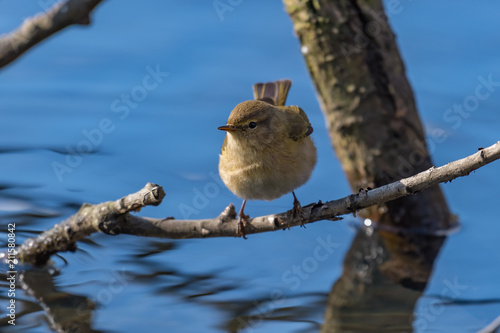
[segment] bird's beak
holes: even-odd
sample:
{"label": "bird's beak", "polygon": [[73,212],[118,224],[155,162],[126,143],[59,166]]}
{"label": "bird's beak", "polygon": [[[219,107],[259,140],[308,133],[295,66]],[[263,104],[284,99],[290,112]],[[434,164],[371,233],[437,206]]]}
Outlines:
{"label": "bird's beak", "polygon": [[218,127],[219,130],[227,131],[228,132],[232,132],[237,130],[237,127],[233,125],[226,125]]}

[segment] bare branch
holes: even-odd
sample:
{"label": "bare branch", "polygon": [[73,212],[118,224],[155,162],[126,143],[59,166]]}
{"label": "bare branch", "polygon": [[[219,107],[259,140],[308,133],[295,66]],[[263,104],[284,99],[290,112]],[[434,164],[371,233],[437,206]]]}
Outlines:
{"label": "bare branch", "polygon": [[48,37],[72,24],[85,25],[90,25],[90,13],[103,0],[67,0],[56,4],[47,11],[25,20],[18,29],[8,34],[3,35],[0,39],[0,68],[5,66],[13,61],[29,49]]}
{"label": "bare branch", "polygon": [[19,249],[18,259],[23,262],[32,263],[36,265],[41,265],[45,264],[52,254],[62,251],[72,251],[76,250],[76,242],[98,231],[102,231],[111,234],[115,234],[114,228],[106,228],[108,221],[122,221],[130,211],[138,211],[144,206],[160,204],[165,195],[161,186],[149,182],[144,188],[137,192],[115,201],[105,202],[97,205],[83,204],[79,211],[71,217],[35,238],[28,239]]}
{"label": "bare branch", "polygon": [[[165,194],[161,186],[149,183],[142,190],[116,201],[92,205],[85,204],[75,215],[34,239],[28,239],[20,248],[18,257],[21,261],[38,265],[45,264],[51,255],[59,251],[76,250],[75,242],[97,231],[101,231],[113,235],[122,233],[140,236],[168,238],[178,239],[183,238],[231,237],[237,236],[237,223],[234,205],[229,205],[217,218],[201,220],[176,220],[172,218],[159,219],[135,216],[128,213],[148,205],[159,205]],[[361,209],[416,193],[433,185],[467,175],[471,172],[491,162],[500,158],[500,141],[493,145],[465,158],[447,164],[438,168],[433,167],[418,174],[375,189],[365,189],[344,198],[324,203],[313,203],[303,207],[302,219],[292,219],[292,211],[253,218],[244,231],[249,234],[273,231],[323,220],[338,220],[339,215],[355,213]]]}

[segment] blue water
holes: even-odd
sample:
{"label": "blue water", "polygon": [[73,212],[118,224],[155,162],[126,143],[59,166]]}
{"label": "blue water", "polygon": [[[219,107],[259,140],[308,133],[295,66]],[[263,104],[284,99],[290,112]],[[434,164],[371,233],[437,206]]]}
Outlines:
{"label": "blue water", "polygon": [[[219,17],[211,1],[105,1],[94,13],[91,27],[70,27],[37,46],[0,72],[0,208],[2,248],[7,244],[7,223],[16,223],[17,244],[73,214],[83,202],[96,203],[117,199],[142,188],[147,181],[162,184],[167,194],[161,206],[143,209],[140,214],[153,217],[206,218],[217,216],[231,201],[238,207],[241,201],[218,183],[218,154],[224,134],[218,130],[236,104],[251,97],[252,83],[290,77],[294,83],[287,103],[300,106],[307,112],[313,126],[319,161],[310,181],[296,192],[302,203],[340,198],[351,192],[330,144],[324,121],[292,25],[280,1],[243,1]],[[256,320],[245,332],[316,332],[323,321],[324,303],[333,283],[341,276],[344,256],[356,231],[349,226],[355,219],[349,215],[342,222],[322,222],[288,231],[250,236],[247,242],[236,238],[175,241],[95,234],[74,253],[64,253],[53,259],[59,272],[52,280],[59,291],[86,297],[97,305],[92,317],[92,329],[107,332],[163,331],[184,332],[208,332],[229,331],[228,322],[240,315],[257,315],[265,310],[273,320]],[[494,1],[441,3],[403,0],[390,17],[427,133],[436,166],[468,155],[500,140],[500,87],[494,85],[488,96],[461,116],[446,110],[470,101],[482,79],[500,82],[500,22],[497,18],[500,4]],[[431,279],[414,312],[415,318],[407,318],[417,332],[475,332],[500,315],[500,220],[497,213],[500,163],[496,162],[442,187],[453,212],[459,216],[462,228],[447,239],[435,264]],[[18,288],[17,326],[11,327],[2,320],[2,332],[51,332],[47,317],[39,302]],[[24,2],[0,0],[0,32],[9,32],[25,19],[41,11],[43,2]],[[329,237],[338,247],[297,285],[286,279],[293,267],[311,257],[320,237]],[[286,196],[272,202],[248,202],[246,212],[256,216],[290,209],[293,198]],[[457,297],[462,303],[443,303],[440,294],[451,284],[458,284]],[[192,201],[208,188],[217,189],[202,205]],[[8,300],[6,288],[2,288],[0,300],[2,315]],[[274,292],[283,295],[278,302],[268,302]],[[86,137],[101,127],[99,136]],[[79,158],[70,152],[87,152]],[[150,72],[161,72],[154,79]]]}

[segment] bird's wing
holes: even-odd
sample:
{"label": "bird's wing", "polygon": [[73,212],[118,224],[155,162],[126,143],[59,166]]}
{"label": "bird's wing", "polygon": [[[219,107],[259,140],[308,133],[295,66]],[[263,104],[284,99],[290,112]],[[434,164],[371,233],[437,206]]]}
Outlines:
{"label": "bird's wing", "polygon": [[313,133],[313,129],[306,114],[300,107],[296,106],[288,106],[279,108],[283,111],[288,113],[290,122],[289,133],[290,138],[296,141],[304,138],[308,136]]}
{"label": "bird's wing", "polygon": [[288,79],[278,80],[273,82],[261,83],[257,83],[253,85],[254,99],[257,100],[261,100],[273,105],[280,106],[284,106],[286,101],[287,96],[292,83],[292,81]]}

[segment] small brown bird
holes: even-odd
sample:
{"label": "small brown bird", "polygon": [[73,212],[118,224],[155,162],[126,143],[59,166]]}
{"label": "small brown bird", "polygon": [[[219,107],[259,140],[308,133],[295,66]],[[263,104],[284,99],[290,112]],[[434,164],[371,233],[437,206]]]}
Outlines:
{"label": "small brown bird", "polygon": [[217,128],[227,132],[220,154],[219,173],[224,183],[234,194],[244,200],[239,213],[238,234],[245,238],[245,227],[250,217],[244,214],[245,205],[247,200],[274,200],[285,194],[292,192],[294,199],[293,217],[301,213],[301,206],[293,191],[305,183],[309,179],[317,160],[316,149],[310,135],[313,131],[307,116],[303,110],[296,106],[284,106],[291,84],[291,80],[279,80],[274,82],[258,83],[253,86],[255,100],[242,102],[235,107],[228,118],[227,125]]}

